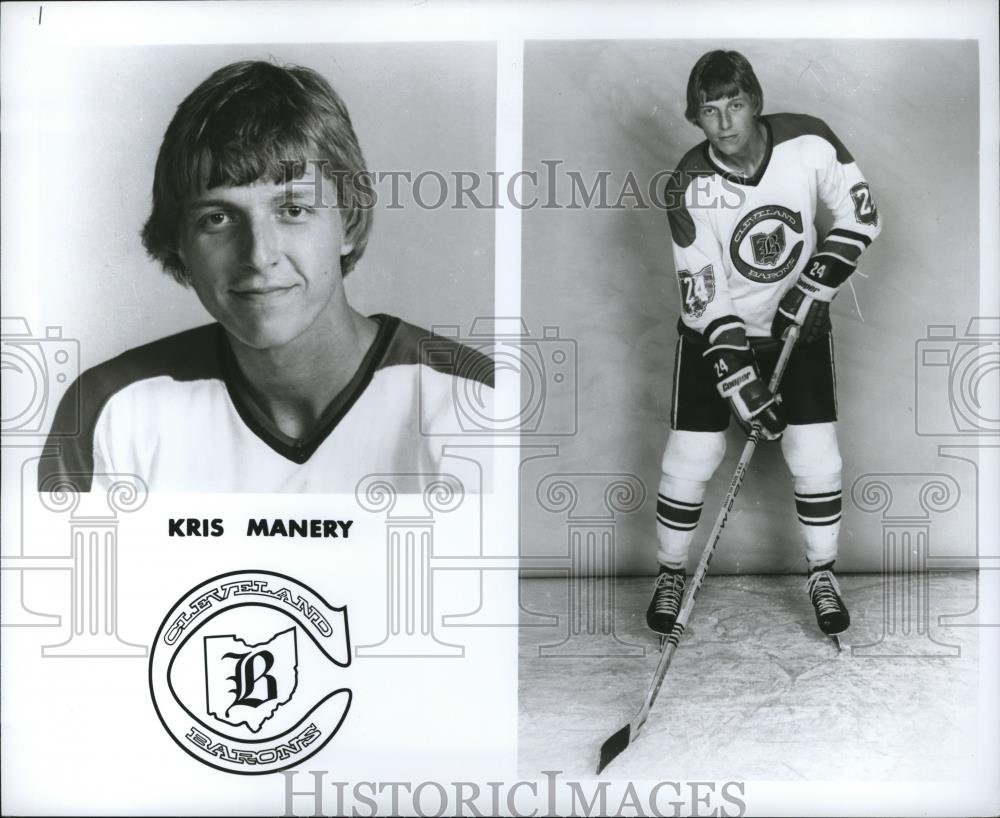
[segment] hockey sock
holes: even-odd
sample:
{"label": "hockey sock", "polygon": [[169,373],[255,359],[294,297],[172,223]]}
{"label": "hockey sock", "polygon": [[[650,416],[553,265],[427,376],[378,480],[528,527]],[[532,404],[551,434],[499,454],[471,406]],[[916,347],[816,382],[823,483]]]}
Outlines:
{"label": "hockey sock", "polygon": [[657,533],[658,541],[657,558],[661,565],[676,569],[682,568],[686,563],[689,545],[700,519],[707,482],[685,480],[665,475],[661,479],[657,501]]}
{"label": "hockey sock", "polygon": [[838,543],[841,515],[841,494],[839,478],[834,487],[824,489],[812,484],[802,488],[796,480],[795,502],[797,514],[805,545],[806,558],[811,569],[835,560],[838,554]]}
{"label": "hockey sock", "polygon": [[688,548],[700,518],[707,485],[724,457],[726,445],[724,432],[694,432],[674,429],[669,436],[663,458],[657,505],[657,558],[661,565],[675,569],[683,568],[687,562]]}
{"label": "hockey sock", "polygon": [[805,546],[805,552],[810,568],[832,561],[838,556],[838,542],[842,509],[841,478],[841,460],[833,423],[796,426],[789,426],[782,443],[784,455],[793,477],[796,512]]}
{"label": "hockey sock", "polygon": [[811,568],[833,561],[837,556],[842,504],[840,474],[824,478],[796,479],[794,484],[796,511],[805,546],[806,558]]}

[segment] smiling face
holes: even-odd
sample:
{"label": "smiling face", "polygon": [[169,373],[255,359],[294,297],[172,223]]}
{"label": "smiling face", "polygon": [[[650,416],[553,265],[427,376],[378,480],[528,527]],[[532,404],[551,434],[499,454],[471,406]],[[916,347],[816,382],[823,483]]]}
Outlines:
{"label": "smiling face", "polygon": [[265,181],[245,186],[221,186],[201,191],[186,201],[178,232],[178,252],[201,303],[235,340],[257,350],[277,349],[305,336],[321,331],[347,309],[340,260],[352,249],[345,239],[333,181],[318,175],[312,164],[303,177],[286,186]]}
{"label": "smiling face", "polygon": [[725,157],[738,159],[753,154],[762,139],[753,104],[747,94],[741,90],[735,96],[704,101],[697,110],[697,124],[701,127],[710,143],[717,153]]}

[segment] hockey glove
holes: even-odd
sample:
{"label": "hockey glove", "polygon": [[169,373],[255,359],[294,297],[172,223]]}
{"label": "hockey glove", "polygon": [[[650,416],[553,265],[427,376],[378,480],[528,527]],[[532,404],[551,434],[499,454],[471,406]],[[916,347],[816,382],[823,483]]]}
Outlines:
{"label": "hockey glove", "polygon": [[840,286],[853,271],[854,267],[826,253],[812,257],[797,282],[782,298],[772,322],[771,332],[774,339],[781,340],[789,325],[795,324],[801,327],[798,342],[808,343],[818,340],[830,332],[829,306],[836,295]]}
{"label": "hockey glove", "polygon": [[706,332],[709,347],[703,355],[712,367],[720,395],[729,402],[730,408],[742,427],[749,433],[751,424],[755,421],[760,421],[763,438],[770,440],[777,439],[786,426],[779,404],[765,382],[761,380],[747,340],[744,322],[734,315],[713,323]]}

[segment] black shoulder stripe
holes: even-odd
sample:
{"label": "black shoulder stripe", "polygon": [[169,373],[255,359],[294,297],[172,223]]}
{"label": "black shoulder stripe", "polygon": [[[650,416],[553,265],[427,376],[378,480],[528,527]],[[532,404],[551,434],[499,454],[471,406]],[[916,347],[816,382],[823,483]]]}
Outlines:
{"label": "black shoulder stripe", "polygon": [[85,372],[70,385],[59,403],[45,448],[59,453],[52,457],[44,457],[39,461],[38,491],[68,490],[89,492],[92,485],[94,436],[98,420],[105,406],[114,395],[134,383],[156,377],[167,376],[179,381],[220,378],[219,343],[222,328],[216,323],[177,334],[130,350]]}
{"label": "black shoulder stripe", "polygon": [[824,139],[834,147],[838,161],[842,164],[850,164],[855,160],[844,145],[822,119],[806,115],[782,113],[769,115],[764,118],[771,124],[775,145],[802,136],[811,135],[818,136]]}
{"label": "black shoulder stripe", "polygon": [[443,374],[476,381],[492,388],[494,384],[495,366],[493,360],[478,350],[457,340],[430,332],[396,318],[377,316],[380,320],[392,320],[398,322],[392,341],[378,368],[382,368],[397,365],[425,365]]}
{"label": "black shoulder stripe", "polygon": [[676,170],[671,173],[666,183],[664,199],[667,211],[667,215],[673,241],[680,247],[689,247],[695,239],[694,223],[685,201],[686,192],[691,183],[699,177],[716,175],[716,170],[705,162],[705,147],[707,143],[703,142],[691,150],[683,157]]}

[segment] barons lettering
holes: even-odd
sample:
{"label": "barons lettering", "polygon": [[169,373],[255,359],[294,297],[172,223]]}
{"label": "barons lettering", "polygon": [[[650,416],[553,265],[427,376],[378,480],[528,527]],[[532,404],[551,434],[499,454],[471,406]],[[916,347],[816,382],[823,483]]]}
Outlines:
{"label": "barons lettering", "polygon": [[[779,262],[781,252],[785,249],[786,240],[783,225],[800,235],[804,234],[801,213],[792,211],[779,205],[771,205],[758,208],[745,216],[734,229],[730,241],[730,257],[736,269],[747,279],[760,283],[772,283],[786,277],[796,267],[802,252],[804,243],[801,239],[794,245],[784,260]],[[779,264],[775,269],[766,269],[762,266],[755,266],[745,261],[740,252],[749,235],[750,254],[758,265]],[[782,223],[773,230],[750,235],[753,228],[765,220],[776,220]]]}
{"label": "barons lettering", "polygon": [[315,724],[309,724],[303,731],[289,740],[273,745],[270,749],[260,750],[237,749],[221,741],[216,742],[193,725],[185,736],[187,740],[208,755],[242,765],[270,764],[276,761],[289,759],[299,754],[322,735]]}

